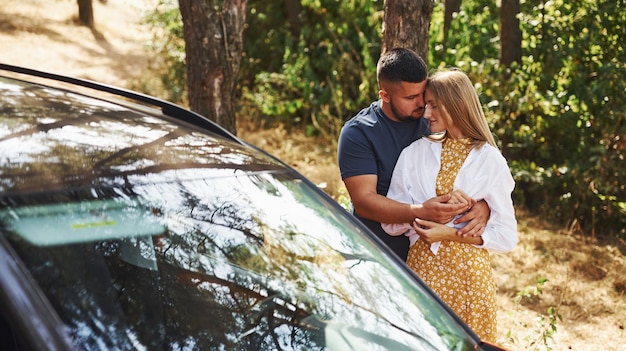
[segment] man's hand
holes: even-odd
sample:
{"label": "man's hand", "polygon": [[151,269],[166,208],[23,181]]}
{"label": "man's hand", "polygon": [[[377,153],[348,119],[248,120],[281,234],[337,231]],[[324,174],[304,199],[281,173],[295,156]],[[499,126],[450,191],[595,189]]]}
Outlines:
{"label": "man's hand", "polygon": [[450,203],[451,195],[449,194],[432,198],[421,204],[416,205],[412,205],[414,217],[428,220],[444,224],[449,222],[457,215],[465,212],[469,209],[469,205],[465,203]]}
{"label": "man's hand", "polygon": [[457,224],[467,222],[466,226],[457,231],[457,235],[464,237],[477,237],[483,234],[490,215],[490,210],[486,202],[483,200],[478,202],[473,206],[462,216],[455,220],[453,224]]}

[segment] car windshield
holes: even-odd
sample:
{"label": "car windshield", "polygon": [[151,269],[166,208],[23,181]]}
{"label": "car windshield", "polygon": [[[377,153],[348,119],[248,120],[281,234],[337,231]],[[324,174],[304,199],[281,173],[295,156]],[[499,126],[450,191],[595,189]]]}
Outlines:
{"label": "car windshield", "polygon": [[0,170],[0,231],[60,316],[71,339],[80,349],[217,350],[474,350],[474,341],[418,282],[377,246],[347,213],[292,171],[257,150],[224,139],[160,115],[67,92],[0,79],[0,94],[22,101],[0,111],[0,155],[4,161]]}

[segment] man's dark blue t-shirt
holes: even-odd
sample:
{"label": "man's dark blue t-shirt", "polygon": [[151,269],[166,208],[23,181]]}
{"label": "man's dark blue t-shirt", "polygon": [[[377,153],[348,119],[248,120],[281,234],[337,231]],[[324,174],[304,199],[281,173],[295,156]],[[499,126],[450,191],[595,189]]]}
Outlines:
{"label": "man's dark blue t-shirt", "polygon": [[[428,133],[428,120],[421,118],[415,121],[403,122],[395,122],[386,117],[380,107],[380,101],[375,101],[368,107],[363,109],[343,125],[338,144],[338,161],[342,179],[360,175],[373,174],[377,175],[377,193],[386,196],[394,168],[401,151],[410,144]],[[357,213],[353,213],[391,248],[401,259],[406,260],[409,247],[408,237],[403,236],[390,236],[382,228],[379,222],[360,217]]]}

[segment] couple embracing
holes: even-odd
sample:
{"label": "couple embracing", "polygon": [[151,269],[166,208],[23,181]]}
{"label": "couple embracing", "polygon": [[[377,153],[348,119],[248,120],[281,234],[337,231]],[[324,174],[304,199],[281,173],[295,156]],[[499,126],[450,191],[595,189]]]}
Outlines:
{"label": "couple embracing", "polygon": [[517,226],[511,194],[515,185],[506,161],[496,144],[487,122],[475,88],[466,74],[458,70],[440,70],[428,77],[426,64],[420,56],[408,49],[396,48],[385,53],[378,62],[377,71],[380,98],[348,121],[341,130],[338,146],[338,160],[343,181],[350,195],[354,214],[414,270],[446,304],[485,341],[496,342],[496,289],[489,255],[490,251],[500,253],[512,250],[518,241]]}

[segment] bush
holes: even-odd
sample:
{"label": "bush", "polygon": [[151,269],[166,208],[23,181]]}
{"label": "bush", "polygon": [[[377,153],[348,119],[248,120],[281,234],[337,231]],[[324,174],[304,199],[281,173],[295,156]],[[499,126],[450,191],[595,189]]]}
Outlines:
{"label": "bush", "polygon": [[[626,12],[621,3],[577,1],[553,1],[538,5],[522,3],[521,19],[524,56],[520,65],[501,68],[496,58],[497,46],[486,43],[497,43],[496,32],[491,30],[497,21],[497,14],[486,0],[484,6],[478,6],[481,1],[465,2],[453,26],[455,34],[442,52],[443,45],[434,45],[432,59],[461,68],[470,73],[480,92],[493,130],[499,139],[503,152],[508,159],[517,184],[514,196],[517,204],[536,214],[560,224],[579,228],[588,233],[616,234],[626,238],[626,172],[624,160],[626,149],[626,68],[623,43],[618,39],[625,35]],[[466,13],[476,13],[476,8],[483,8],[482,21],[478,26],[467,18]],[[442,37],[435,26],[433,38]]]}
{"label": "bush", "polygon": [[333,144],[344,121],[375,99],[377,94],[375,67],[381,48],[379,24],[382,19],[381,2],[318,0],[302,0],[299,27],[295,28],[286,21],[287,16],[282,2],[252,0],[249,4],[250,9],[247,21],[251,30],[245,32],[246,63],[243,68],[242,106],[253,107],[244,111],[256,120],[272,123],[279,122],[306,130],[308,134],[324,134]]}

